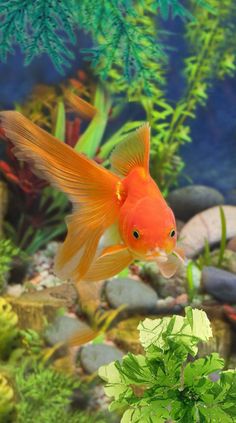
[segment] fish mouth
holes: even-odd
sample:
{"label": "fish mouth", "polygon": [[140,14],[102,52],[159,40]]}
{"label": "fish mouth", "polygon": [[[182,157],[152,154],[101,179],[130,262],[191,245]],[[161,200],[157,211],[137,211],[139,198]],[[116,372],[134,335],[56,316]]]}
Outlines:
{"label": "fish mouth", "polygon": [[161,263],[167,262],[168,260],[168,255],[169,255],[165,250],[161,249],[158,247],[157,247],[153,249],[148,251],[146,255],[147,260],[156,260]]}

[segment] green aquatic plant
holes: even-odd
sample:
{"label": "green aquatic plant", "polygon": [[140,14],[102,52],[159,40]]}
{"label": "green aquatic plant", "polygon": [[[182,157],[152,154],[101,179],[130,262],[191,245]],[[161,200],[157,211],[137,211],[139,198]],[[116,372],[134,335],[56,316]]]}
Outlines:
{"label": "green aquatic plant", "polygon": [[25,195],[18,195],[18,202],[15,208],[15,212],[10,221],[4,221],[4,231],[7,237],[9,238],[28,256],[32,255],[40,249],[47,245],[47,243],[55,239],[64,234],[66,229],[64,219],[69,207],[69,203],[67,197],[62,193],[51,187],[46,187],[41,191],[41,195],[34,198],[30,198],[31,202],[24,202]]}
{"label": "green aquatic plant", "polygon": [[11,305],[2,297],[0,297],[0,359],[5,359],[9,356],[12,347],[18,335],[18,329],[17,325],[18,321],[18,318],[16,314],[12,309]]}
{"label": "green aquatic plant", "polygon": [[71,402],[73,391],[79,387],[80,383],[71,377],[56,371],[49,367],[35,363],[31,366],[28,365],[23,362],[23,364],[16,370],[15,380],[17,392],[19,400],[17,404],[17,413],[19,423],[36,422],[56,422],[57,420],[61,421],[61,415],[67,410],[67,418],[70,420],[68,409]]}
{"label": "green aquatic plant", "polygon": [[[221,231],[220,248],[218,253],[217,254],[217,261],[215,264],[215,259],[214,261],[214,265],[216,264],[216,266],[220,268],[222,267],[224,260],[224,256],[226,248],[227,235],[226,220],[224,212],[223,207],[220,206],[219,209],[221,225]],[[206,239],[204,243],[204,249],[202,254],[197,258],[196,263],[196,264],[200,270],[202,270],[204,266],[212,266],[213,264],[213,257],[208,240]]]}
{"label": "green aquatic plant", "polygon": [[192,1],[193,7],[192,12],[196,19],[185,24],[185,35],[190,54],[185,60],[185,65],[184,72],[186,83],[186,87],[183,96],[172,109],[171,113],[165,114],[163,119],[162,114],[156,113],[157,118],[154,122],[154,136],[152,144],[153,156],[153,162],[152,171],[154,176],[166,191],[175,183],[178,176],[184,167],[184,163],[178,153],[180,146],[191,141],[191,136],[189,124],[189,119],[196,118],[196,109],[198,105],[205,106],[208,96],[208,91],[214,78],[235,74],[236,66],[233,52],[229,53],[229,47],[232,43],[231,38],[235,36],[235,26],[230,23],[231,17],[235,12],[235,3],[231,0],[225,0],[221,2],[211,0],[210,3],[213,7],[217,6],[218,13],[214,16],[206,10],[199,9]]}
{"label": "green aquatic plant", "polygon": [[0,423],[7,423],[11,421],[12,411],[13,413],[14,407],[14,391],[12,387],[9,383],[6,377],[0,373]]}
{"label": "green aquatic plant", "polygon": [[10,239],[0,239],[0,295],[2,291],[3,291],[7,281],[7,276],[9,271],[10,271],[13,258],[19,256],[21,252],[19,248],[15,247]]}
{"label": "green aquatic plant", "polygon": [[186,272],[187,288],[188,298],[191,304],[197,294],[200,287],[201,281],[201,272],[199,268],[195,262],[190,260],[187,265]]}
{"label": "green aquatic plant", "polygon": [[[216,352],[202,358],[196,358],[199,341],[206,342],[212,335],[210,324],[205,312],[187,307],[185,311],[185,317],[180,316],[166,317],[159,319],[146,319],[138,325],[140,333],[140,341],[144,349],[144,355],[127,354],[121,362],[117,361],[100,368],[99,375],[106,382],[105,391],[107,395],[112,398],[110,409],[123,411],[122,423],[145,423],[152,422],[159,423],[168,421],[193,423],[232,422],[236,419],[235,401],[236,397],[236,370],[223,371],[224,361]],[[217,373],[217,382],[211,375]]]}
{"label": "green aquatic plant", "polygon": [[[152,58],[154,62],[165,55],[153,36],[146,37],[145,27],[137,25],[138,14],[135,6],[143,3],[139,1],[127,0],[104,0],[100,2],[93,0],[37,0],[33,2],[29,0],[18,1],[12,0],[0,0],[0,20],[1,24],[0,39],[1,46],[0,55],[2,59],[6,60],[8,54],[13,52],[13,46],[19,44],[25,56],[25,63],[29,64],[35,56],[47,53],[59,72],[63,72],[64,68],[69,65],[74,56],[70,46],[76,42],[76,30],[81,28],[90,33],[94,43],[93,47],[85,51],[92,56],[92,62],[98,72],[102,77],[106,77],[109,71],[116,62],[121,62],[122,73],[127,80],[143,77],[146,82],[152,77],[152,69],[148,69],[146,62]],[[169,8],[173,10],[173,16],[179,15],[184,18],[191,18],[191,15],[180,0],[152,0],[152,7],[157,15],[159,10],[164,19],[168,16]],[[197,0],[198,5],[213,12],[207,1]],[[145,37],[145,50],[142,41]]]}
{"label": "green aquatic plant", "polygon": [[[161,61],[155,62],[147,57],[146,66],[153,70],[153,74],[159,76],[149,81],[149,92],[144,90],[142,81],[134,81],[131,85],[121,78],[121,71],[118,65],[109,72],[109,86],[111,91],[117,95],[125,93],[129,101],[140,103],[146,113],[146,118],[150,123],[152,129],[151,156],[151,174],[158,183],[165,194],[176,184],[179,174],[184,170],[184,163],[179,153],[180,146],[192,141],[189,121],[196,118],[197,106],[206,106],[209,89],[216,78],[222,79],[226,76],[233,76],[236,70],[235,55],[235,46],[233,42],[235,38],[236,28],[232,20],[235,15],[235,2],[231,0],[224,0],[220,3],[216,0],[209,0],[209,7],[218,11],[214,15],[207,8],[203,9],[194,1],[187,2],[194,19],[186,21],[184,28],[184,34],[187,46],[188,55],[184,61],[183,71],[185,79],[185,88],[180,99],[174,104],[171,98],[166,97],[165,88],[168,83],[166,75],[166,67]],[[144,3],[136,5],[139,17],[137,22],[145,22],[146,35],[150,34],[154,35],[158,25],[154,21],[155,13],[152,0],[148,0]],[[170,5],[169,1],[164,1],[166,8]],[[179,3],[173,1],[173,5]]]}
{"label": "green aquatic plant", "polygon": [[227,235],[226,220],[223,208],[221,207],[218,209],[220,210],[221,228],[221,235],[220,248],[219,253],[217,266],[220,267],[221,267],[224,258],[224,254],[226,247]]}

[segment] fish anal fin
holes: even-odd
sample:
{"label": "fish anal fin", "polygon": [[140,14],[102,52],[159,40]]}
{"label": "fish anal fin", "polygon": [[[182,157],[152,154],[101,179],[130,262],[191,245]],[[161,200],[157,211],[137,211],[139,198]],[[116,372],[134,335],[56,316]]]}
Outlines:
{"label": "fish anal fin", "polygon": [[149,162],[150,140],[150,127],[148,123],[146,123],[137,130],[129,135],[115,147],[110,157],[111,169],[115,173],[122,176],[126,176],[133,168],[138,167],[143,167],[146,173],[149,169]]}
{"label": "fish anal fin", "polygon": [[122,244],[118,244],[112,246],[106,247],[102,252],[100,256],[96,258],[88,272],[83,276],[83,281],[91,282],[95,281],[104,280],[116,275],[126,267],[133,262],[133,256],[127,248]]}

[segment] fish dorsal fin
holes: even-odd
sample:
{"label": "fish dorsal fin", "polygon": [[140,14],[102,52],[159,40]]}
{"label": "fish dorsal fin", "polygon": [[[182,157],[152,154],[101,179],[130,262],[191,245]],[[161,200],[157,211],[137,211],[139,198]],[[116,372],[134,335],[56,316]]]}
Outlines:
{"label": "fish dorsal fin", "polygon": [[149,161],[150,139],[150,127],[148,122],[143,125],[136,131],[129,135],[119,144],[115,148],[110,157],[111,169],[113,172],[121,176],[126,176],[133,168],[138,167],[143,167],[147,173],[149,169]]}

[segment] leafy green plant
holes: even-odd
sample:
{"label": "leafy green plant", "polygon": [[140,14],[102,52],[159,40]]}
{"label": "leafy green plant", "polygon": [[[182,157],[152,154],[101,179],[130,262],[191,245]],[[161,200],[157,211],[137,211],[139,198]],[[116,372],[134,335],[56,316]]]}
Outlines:
{"label": "leafy green plant", "polygon": [[11,267],[12,262],[13,258],[19,255],[20,255],[20,249],[14,246],[11,240],[7,239],[0,239],[0,293],[2,292],[5,286],[7,279],[7,275]]}
{"label": "leafy green plant", "polygon": [[32,204],[29,204],[27,209],[22,197],[17,204],[18,214],[18,218],[13,217],[15,223],[14,226],[8,221],[4,221],[4,231],[7,237],[11,239],[14,243],[16,245],[28,255],[32,255],[41,248],[48,244],[47,243],[65,233],[65,227],[64,218],[68,209],[68,200],[66,196],[60,192],[50,187],[46,187],[42,192],[40,197],[37,197]]}
{"label": "leafy green plant", "polygon": [[17,329],[18,318],[16,314],[12,309],[11,305],[2,297],[0,297],[0,359],[5,359],[10,353],[14,342],[18,334],[18,327]]}
{"label": "leafy green plant", "polygon": [[14,396],[14,392],[8,381],[5,376],[0,373],[0,423],[6,423],[10,421],[11,420],[9,420],[13,410],[14,410],[14,400],[13,402]]}
{"label": "leafy green plant", "polygon": [[[120,410],[124,413],[120,423],[145,423],[152,422],[159,423],[168,421],[189,423],[194,422],[233,422],[236,418],[235,400],[236,396],[236,371],[231,370],[223,371],[224,361],[217,353],[213,353],[203,358],[195,358],[198,351],[197,344],[201,341],[206,342],[212,335],[210,323],[204,311],[187,307],[185,311],[185,317],[180,316],[166,317],[159,319],[146,319],[138,325],[140,333],[140,341],[145,351],[145,355],[135,355],[130,353],[123,358],[122,362],[115,362],[100,368],[99,375],[106,382],[105,391],[108,396],[112,398],[111,410]],[[211,376],[216,371],[219,379],[215,382]]]}

